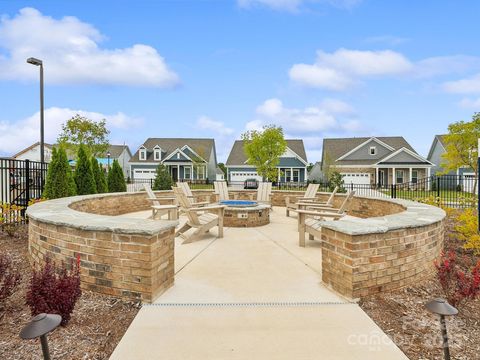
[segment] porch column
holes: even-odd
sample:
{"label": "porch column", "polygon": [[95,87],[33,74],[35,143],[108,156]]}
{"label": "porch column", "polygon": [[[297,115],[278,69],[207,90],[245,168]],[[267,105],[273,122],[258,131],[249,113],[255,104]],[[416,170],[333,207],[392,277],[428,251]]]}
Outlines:
{"label": "porch column", "polygon": [[180,167],[181,166],[177,165],[177,181],[180,181],[181,180],[180,173]]}
{"label": "porch column", "polygon": [[412,180],[412,169],[410,166],[409,171],[409,181],[411,184]]}
{"label": "porch column", "polygon": [[280,168],[278,168],[278,181],[276,182],[280,183],[281,173]]}
{"label": "porch column", "polygon": [[203,167],[205,168],[205,179],[209,178],[208,177],[208,167],[207,166]]}
{"label": "porch column", "polygon": [[191,168],[190,179],[193,180],[193,165],[191,165]]}
{"label": "porch column", "polygon": [[396,183],[396,176],[395,169],[393,166],[392,171],[392,185],[395,185]]}
{"label": "porch column", "polygon": [[380,184],[379,177],[379,169],[377,166],[375,169],[375,186],[378,186],[379,182]]}
{"label": "porch column", "polygon": [[293,182],[293,168],[290,168],[291,172],[290,173],[290,182]]}
{"label": "porch column", "polygon": [[[429,166],[427,169],[427,176],[430,180],[431,173],[431,169]],[[427,182],[428,186],[427,190],[430,191],[431,189],[431,182],[429,179]]]}

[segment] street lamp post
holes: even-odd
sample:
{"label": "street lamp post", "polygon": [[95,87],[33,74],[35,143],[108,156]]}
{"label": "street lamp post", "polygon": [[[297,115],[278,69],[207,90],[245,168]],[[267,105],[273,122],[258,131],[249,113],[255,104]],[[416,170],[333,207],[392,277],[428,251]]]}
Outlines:
{"label": "street lamp post", "polygon": [[[43,61],[36,58],[31,57],[27,59],[27,63],[40,67],[40,154],[40,160],[43,168],[44,158],[44,83],[43,66]],[[43,174],[42,177],[43,180]]]}
{"label": "street lamp post", "polygon": [[111,153],[109,152],[108,151],[106,155],[107,155],[108,162],[107,173],[109,172],[110,168],[110,159]]}

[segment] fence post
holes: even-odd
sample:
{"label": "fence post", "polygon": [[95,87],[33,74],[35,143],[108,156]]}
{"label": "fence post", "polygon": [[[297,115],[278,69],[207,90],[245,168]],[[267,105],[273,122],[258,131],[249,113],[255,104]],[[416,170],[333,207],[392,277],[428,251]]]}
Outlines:
{"label": "fence post", "polygon": [[395,187],[395,185],[393,184],[391,184],[391,195],[390,193],[391,198],[394,198],[392,199],[396,198]]}
{"label": "fence post", "polygon": [[151,177],[150,182],[150,186],[153,190],[153,180]]}
{"label": "fence post", "polygon": [[27,160],[25,160],[25,202],[24,206],[27,207],[30,199],[30,162],[27,158]]}
{"label": "fence post", "polygon": [[436,183],[437,187],[437,198],[441,197],[440,196],[440,178],[438,175],[436,178],[437,185]]}

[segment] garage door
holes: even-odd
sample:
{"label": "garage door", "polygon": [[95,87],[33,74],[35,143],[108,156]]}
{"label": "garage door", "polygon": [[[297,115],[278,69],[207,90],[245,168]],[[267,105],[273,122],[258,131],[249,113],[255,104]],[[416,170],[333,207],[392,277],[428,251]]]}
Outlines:
{"label": "garage door", "polygon": [[156,174],[156,170],[154,169],[150,170],[140,169],[135,169],[134,172],[134,179],[154,179]]}
{"label": "garage door", "polygon": [[344,181],[344,184],[352,184],[369,185],[370,183],[370,174],[368,173],[341,173],[342,177]]}
{"label": "garage door", "polygon": [[254,172],[253,172],[232,171],[231,173],[230,171],[230,180],[233,182],[242,182],[246,180],[246,179],[250,179],[254,178],[258,180],[258,181],[262,181],[262,177],[260,176],[255,172]]}

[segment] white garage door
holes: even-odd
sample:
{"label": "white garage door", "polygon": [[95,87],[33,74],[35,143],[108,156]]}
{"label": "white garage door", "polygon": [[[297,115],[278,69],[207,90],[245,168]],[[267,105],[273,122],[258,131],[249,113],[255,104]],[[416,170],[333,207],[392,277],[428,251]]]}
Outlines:
{"label": "white garage door", "polygon": [[352,184],[369,185],[370,183],[370,174],[366,173],[341,173],[345,185]]}
{"label": "white garage door", "polygon": [[254,172],[253,172],[232,171],[231,173],[230,171],[230,178],[232,182],[242,182],[246,180],[246,179],[250,179],[254,178],[258,180],[258,181],[262,181],[262,177],[260,176],[255,172]]}
{"label": "white garage door", "polygon": [[134,179],[154,179],[156,174],[156,170],[154,169],[150,170],[140,169],[135,169],[134,172]]}

